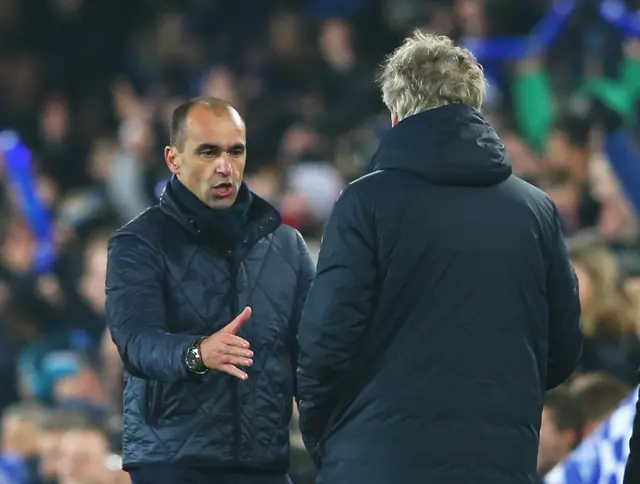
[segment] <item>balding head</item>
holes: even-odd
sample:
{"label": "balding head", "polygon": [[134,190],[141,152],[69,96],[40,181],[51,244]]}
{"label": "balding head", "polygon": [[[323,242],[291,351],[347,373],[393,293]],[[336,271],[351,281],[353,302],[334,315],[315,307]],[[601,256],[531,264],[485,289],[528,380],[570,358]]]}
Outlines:
{"label": "balding head", "polygon": [[197,108],[209,111],[220,117],[229,116],[240,120],[244,124],[242,118],[233,106],[225,100],[214,97],[196,97],[188,100],[182,103],[175,108],[172,114],[170,132],[170,144],[180,152],[183,152],[186,135],[186,127],[190,113]]}
{"label": "balding head", "polygon": [[208,97],[191,99],[176,108],[173,115],[171,130],[171,144],[165,148],[165,160],[169,169],[185,187],[209,207],[224,209],[234,205],[242,183],[246,158],[246,127],[240,114],[227,102],[217,98]]}

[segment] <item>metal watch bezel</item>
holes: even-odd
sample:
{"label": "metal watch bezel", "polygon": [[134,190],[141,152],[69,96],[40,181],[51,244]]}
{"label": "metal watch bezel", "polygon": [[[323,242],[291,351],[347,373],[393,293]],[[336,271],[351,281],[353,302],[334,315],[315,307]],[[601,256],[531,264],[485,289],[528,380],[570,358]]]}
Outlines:
{"label": "metal watch bezel", "polygon": [[187,368],[193,373],[200,375],[206,374],[208,370],[204,365],[201,353],[199,346],[200,341],[188,348],[185,357]]}

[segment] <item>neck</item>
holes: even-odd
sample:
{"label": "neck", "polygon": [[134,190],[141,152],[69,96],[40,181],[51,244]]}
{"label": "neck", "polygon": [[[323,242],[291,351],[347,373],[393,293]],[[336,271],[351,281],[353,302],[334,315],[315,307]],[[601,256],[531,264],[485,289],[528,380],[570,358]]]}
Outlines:
{"label": "neck", "polygon": [[174,176],[169,183],[169,186],[182,209],[188,213],[202,230],[222,235],[234,241],[242,236],[249,217],[249,210],[251,203],[251,193],[244,183],[241,187],[236,200],[230,208],[222,209],[215,209],[208,206],[196,196]]}

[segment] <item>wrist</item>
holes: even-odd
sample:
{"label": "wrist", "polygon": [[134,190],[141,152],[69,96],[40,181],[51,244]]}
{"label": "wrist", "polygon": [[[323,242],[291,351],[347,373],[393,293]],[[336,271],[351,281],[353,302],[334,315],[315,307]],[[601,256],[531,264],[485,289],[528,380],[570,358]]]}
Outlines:
{"label": "wrist", "polygon": [[204,363],[204,360],[201,351],[200,346],[202,342],[206,337],[201,337],[194,341],[194,342],[187,350],[184,358],[185,364],[189,372],[199,375],[207,373],[208,369]]}

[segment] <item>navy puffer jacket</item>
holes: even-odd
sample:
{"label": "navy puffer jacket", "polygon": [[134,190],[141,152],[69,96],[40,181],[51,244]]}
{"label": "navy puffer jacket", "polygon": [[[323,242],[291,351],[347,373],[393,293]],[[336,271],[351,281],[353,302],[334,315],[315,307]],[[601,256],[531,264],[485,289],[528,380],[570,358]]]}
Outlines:
{"label": "navy puffer jacket", "polygon": [[[205,234],[167,189],[158,205],[149,209],[117,232],[110,241],[107,277],[107,322],[125,366],[124,413],[124,468],[148,463],[171,462],[182,465],[227,468],[286,471],[289,460],[289,424],[295,387],[296,337],[298,322],[314,269],[304,241],[298,232],[283,224],[275,209],[257,196],[252,197],[243,243],[234,249],[224,244],[216,234]],[[227,325],[246,306],[251,306],[254,313],[238,334],[249,341],[255,354],[253,366],[247,369],[248,381],[242,381],[214,370],[202,376],[189,374],[184,363],[185,350],[199,337],[210,335]]]}

